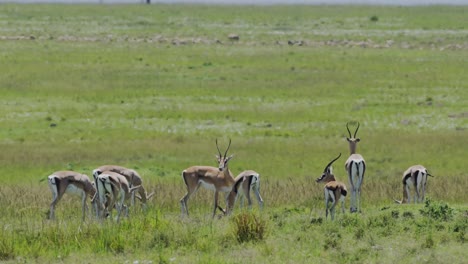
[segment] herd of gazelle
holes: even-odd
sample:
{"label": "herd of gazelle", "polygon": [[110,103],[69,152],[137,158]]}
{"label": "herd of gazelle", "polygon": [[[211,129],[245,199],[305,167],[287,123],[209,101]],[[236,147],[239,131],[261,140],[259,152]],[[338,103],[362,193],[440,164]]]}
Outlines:
{"label": "herd of gazelle", "polygon": [[[91,203],[95,212],[96,216],[101,218],[112,214],[112,209],[115,207],[118,213],[116,218],[118,222],[122,211],[125,210],[125,214],[128,215],[128,208],[127,201],[132,198],[131,204],[134,205],[134,197],[137,197],[142,203],[143,207],[145,207],[147,200],[153,197],[154,193],[148,195],[142,185],[142,180],[139,174],[134,170],[115,165],[105,165],[93,170],[94,183],[88,176],[74,171],[58,171],[48,176],[48,182],[53,198],[48,216],[51,220],[55,218],[55,207],[65,193],[73,193],[81,196],[82,202],[82,218],[84,221],[87,208],[87,198],[91,198]],[[133,193],[138,190],[139,196]]]}
{"label": "herd of gazelle", "polygon": [[[93,170],[94,183],[90,180],[88,176],[74,171],[57,171],[48,177],[49,186],[52,192],[53,200],[50,206],[49,218],[53,219],[56,205],[65,193],[74,193],[80,195],[82,200],[82,217],[84,221],[87,208],[87,199],[90,198],[96,216],[100,218],[111,216],[114,207],[117,211],[116,221],[119,221],[122,211],[128,216],[128,206],[127,201],[131,200],[131,206],[135,204],[135,197],[141,201],[144,209],[148,200],[153,196],[154,192],[148,195],[142,185],[142,180],[139,174],[134,170],[115,165],[105,165]],[[189,216],[187,203],[190,197],[197,192],[200,186],[214,191],[213,218],[218,208],[225,215],[231,214],[237,199],[241,198],[241,208],[243,205],[243,198],[247,197],[249,209],[252,205],[251,192],[255,194],[260,208],[263,208],[263,200],[260,194],[260,174],[252,170],[245,170],[235,177],[229,169],[228,164],[234,155],[227,156],[231,143],[231,139],[223,156],[216,141],[218,167],[206,166],[192,166],[182,171],[182,176],[188,192],[180,199],[182,216]],[[345,166],[351,189],[351,198],[350,209],[352,213],[361,211],[361,189],[367,164],[361,154],[356,153],[357,144],[361,139],[356,137],[360,125],[359,122],[353,136],[347,122],[346,126],[349,136],[347,140],[349,144],[350,155],[346,161]],[[325,196],[326,218],[330,212],[332,221],[335,215],[335,205],[340,201],[343,214],[345,210],[344,202],[348,192],[346,185],[336,179],[332,169],[332,164],[341,157],[341,153],[327,164],[321,176],[315,182],[325,182],[324,192]],[[397,203],[411,203],[410,186],[414,186],[415,194],[414,199],[415,203],[424,201],[427,180],[427,176],[431,176],[423,165],[413,165],[404,172],[402,180],[403,186],[403,199]],[[218,205],[218,197],[220,192],[225,193],[226,210]]]}

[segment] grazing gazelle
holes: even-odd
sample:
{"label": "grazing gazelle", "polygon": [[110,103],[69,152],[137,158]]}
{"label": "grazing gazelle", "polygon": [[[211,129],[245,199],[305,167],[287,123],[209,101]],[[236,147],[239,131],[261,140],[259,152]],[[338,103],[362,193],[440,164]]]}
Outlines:
{"label": "grazing gazelle", "polygon": [[230,192],[235,182],[232,174],[228,167],[228,163],[234,155],[227,157],[227,154],[231,144],[231,139],[224,155],[221,154],[216,139],[216,145],[218,152],[217,159],[218,163],[218,167],[204,166],[193,166],[183,170],[182,177],[187,188],[187,192],[180,200],[182,215],[188,215],[188,211],[187,202],[192,195],[199,189],[200,185],[207,189],[215,191],[214,199],[213,218],[214,218],[218,204],[218,195],[220,191],[225,193]]}
{"label": "grazing gazelle", "polygon": [[[332,167],[331,166],[336,160],[340,158],[341,152],[337,157],[330,162],[325,168],[321,176],[315,180],[317,183],[322,182],[326,183],[324,189],[325,196],[326,214],[327,219],[329,210],[331,214],[331,219],[334,220],[335,212],[335,207],[338,200],[340,200],[342,209],[343,215],[345,212],[344,204],[347,193],[347,189],[345,184],[341,182],[337,181],[332,171]],[[331,201],[331,207],[328,206]]]}
{"label": "grazing gazelle", "polygon": [[421,165],[413,165],[406,170],[403,174],[402,180],[403,186],[403,199],[400,201],[396,200],[394,201],[401,204],[404,203],[411,203],[410,186],[413,185],[415,192],[414,203],[423,202],[425,197],[426,186],[427,180],[427,176],[433,176],[428,173],[426,168]]}
{"label": "grazing gazelle", "polygon": [[[104,165],[93,170],[93,176],[96,182],[97,177],[103,172],[106,171],[114,172],[124,176],[127,180],[130,188],[134,186],[140,186],[138,190],[139,195],[138,199],[141,200],[144,209],[146,206],[146,202],[154,195],[154,191],[148,195],[142,185],[142,178],[135,170],[116,165]],[[134,204],[134,199],[136,193],[132,192],[131,203],[132,207]]]}
{"label": "grazing gazelle", "polygon": [[125,216],[128,216],[128,207],[124,202],[129,199],[131,195],[135,190],[140,188],[141,186],[130,187],[128,182],[126,178],[122,175],[111,171],[103,171],[97,177],[97,185],[99,200],[104,207],[104,211],[102,215],[107,215],[107,212],[111,217],[112,213],[112,210],[115,204],[118,213],[116,219],[118,223],[123,209],[125,209]]}
{"label": "grazing gazelle", "polygon": [[80,196],[82,200],[82,220],[84,221],[85,217],[85,213],[88,209],[87,204],[87,197],[90,197],[93,206],[96,211],[97,209],[97,205],[95,197],[96,193],[96,189],[93,184],[90,180],[88,176],[77,172],[71,171],[58,171],[48,176],[48,184],[53,196],[53,200],[50,205],[49,219],[55,219],[55,207],[65,193],[76,194]]}
{"label": "grazing gazelle", "polygon": [[360,142],[360,138],[356,138],[357,133],[360,125],[358,121],[356,131],[352,137],[347,123],[346,125],[349,135],[348,141],[350,150],[350,155],[345,164],[345,168],[348,174],[349,180],[351,187],[351,194],[350,209],[351,213],[361,211],[361,202],[360,198],[361,194],[361,188],[363,181],[366,168],[366,164],[364,159],[361,155],[356,153],[357,143]]}
{"label": "grazing gazelle", "polygon": [[240,173],[235,179],[235,183],[231,191],[228,195],[226,199],[226,210],[225,210],[218,206],[219,210],[221,210],[225,215],[229,215],[232,211],[235,203],[238,197],[240,198],[240,205],[242,209],[243,203],[244,195],[247,199],[249,208],[253,207],[252,206],[252,201],[250,196],[250,192],[253,191],[256,197],[259,204],[261,210],[264,202],[260,194],[260,174],[252,170],[247,170]]}

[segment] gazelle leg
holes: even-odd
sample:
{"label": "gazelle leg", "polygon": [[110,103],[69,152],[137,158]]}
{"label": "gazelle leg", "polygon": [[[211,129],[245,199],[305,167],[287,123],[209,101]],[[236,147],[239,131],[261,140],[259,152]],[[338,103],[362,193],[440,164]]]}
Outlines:
{"label": "gazelle leg", "polygon": [[350,207],[350,212],[353,213],[356,211],[356,188],[357,188],[356,184],[357,184],[354,178],[353,169],[354,165],[353,164],[355,163],[351,163],[350,166],[348,173],[349,180],[351,187]]}
{"label": "gazelle leg", "polygon": [[336,201],[335,195],[334,193],[330,191],[329,193],[331,200],[332,206],[331,204],[330,210],[331,216],[331,220],[334,220],[335,215],[335,211]]}
{"label": "gazelle leg", "polygon": [[246,195],[247,200],[248,202],[248,206],[250,210],[252,207],[252,201],[250,195],[250,190],[247,190]]}
{"label": "gazelle leg", "polygon": [[420,202],[424,202],[425,198],[426,185],[427,181],[427,174],[424,174],[423,177],[424,177],[422,185],[422,189],[421,200]]}
{"label": "gazelle leg", "polygon": [[82,199],[82,221],[86,220],[85,219],[86,211],[88,211],[87,203],[86,202],[87,196],[85,192],[83,190],[81,195]]}
{"label": "gazelle leg", "polygon": [[188,201],[191,196],[196,193],[199,188],[200,184],[200,183],[192,190],[191,191],[187,185],[187,193],[182,197],[180,201],[181,207],[181,212],[182,216],[186,215],[188,216],[189,214],[187,204]]}
{"label": "gazelle leg", "polygon": [[260,194],[259,189],[260,188],[256,188],[255,190],[255,194],[257,198],[257,200],[259,204],[260,209],[263,209],[263,206],[264,202]]}
{"label": "gazelle leg", "polygon": [[326,220],[328,217],[328,209],[329,211],[328,207],[329,199],[329,194],[327,189],[324,190],[325,196],[325,200],[326,216]]}
{"label": "gazelle leg", "polygon": [[214,218],[216,214],[216,211],[218,207],[218,198],[219,192],[217,191],[215,191],[214,202],[213,216],[212,217]]}
{"label": "gazelle leg", "polygon": [[342,211],[343,214],[345,214],[345,203],[344,205],[345,201],[345,196],[341,196],[340,199]]}
{"label": "gazelle leg", "polygon": [[50,205],[49,219],[53,220],[54,218],[55,220],[55,207],[58,203],[63,195],[65,191],[65,190],[62,191],[58,189],[59,184],[59,180],[58,180],[55,178],[49,178],[49,187],[52,193],[52,201]]}

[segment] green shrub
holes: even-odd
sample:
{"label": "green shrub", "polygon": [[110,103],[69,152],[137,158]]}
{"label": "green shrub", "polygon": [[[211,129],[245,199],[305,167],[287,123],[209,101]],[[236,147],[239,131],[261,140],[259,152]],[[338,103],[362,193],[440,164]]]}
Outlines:
{"label": "green shrub", "polygon": [[420,209],[421,214],[427,217],[437,220],[447,221],[453,218],[453,208],[449,207],[446,203],[442,202],[435,202],[428,198],[425,202],[425,205],[423,209]]}

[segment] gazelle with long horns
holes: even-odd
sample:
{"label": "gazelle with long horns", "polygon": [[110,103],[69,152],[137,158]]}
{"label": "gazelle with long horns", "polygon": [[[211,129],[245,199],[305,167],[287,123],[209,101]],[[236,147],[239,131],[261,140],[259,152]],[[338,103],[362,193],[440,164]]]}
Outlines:
{"label": "gazelle with long horns", "polygon": [[404,203],[411,203],[410,186],[413,185],[415,193],[414,198],[414,203],[422,202],[424,201],[427,181],[427,176],[433,176],[428,173],[426,168],[421,165],[413,165],[406,170],[403,174],[402,180],[403,186],[403,200],[400,201],[396,200],[394,201],[401,204]]}
{"label": "gazelle with long horns", "polygon": [[[341,157],[341,152],[337,157],[330,162],[325,168],[321,176],[315,180],[318,183],[322,182],[326,183],[324,189],[325,196],[326,214],[326,218],[328,217],[328,213],[330,212],[332,221],[334,220],[335,212],[335,207],[338,200],[341,202],[342,212],[344,215],[345,211],[344,203],[347,195],[347,189],[345,184],[341,182],[337,181],[332,171],[332,165],[335,161]],[[328,205],[331,203],[331,206]]]}
{"label": "gazelle with long horns", "polygon": [[356,153],[357,143],[360,142],[360,138],[356,138],[357,133],[360,125],[358,121],[357,127],[352,137],[349,127],[349,123],[345,124],[349,135],[347,138],[348,144],[349,142],[350,155],[345,164],[345,168],[347,172],[351,188],[351,195],[350,210],[352,213],[361,211],[361,198],[360,200],[361,192],[361,188],[363,181],[366,168],[366,164],[364,159],[362,155]]}
{"label": "gazelle with long horns", "polygon": [[217,139],[216,140],[216,145],[218,152],[217,159],[218,167],[204,166],[193,166],[183,170],[182,177],[187,188],[187,192],[180,200],[182,215],[188,215],[188,211],[187,202],[192,195],[202,186],[207,189],[215,191],[214,200],[213,218],[214,218],[218,204],[218,196],[220,191],[225,193],[230,192],[235,182],[233,175],[228,167],[228,163],[234,155],[227,156],[231,143],[231,139],[223,156],[219,149]]}
{"label": "gazelle with long horns", "polygon": [[240,203],[241,209],[243,206],[243,201],[245,196],[248,202],[249,210],[252,206],[252,202],[250,194],[252,190],[253,191],[257,199],[260,209],[264,209],[263,208],[264,201],[260,194],[260,174],[252,170],[247,170],[240,173],[235,179],[235,183],[230,193],[228,194],[227,199],[226,210],[225,210],[218,206],[219,210],[223,212],[225,216],[228,215],[232,212],[235,203],[238,198],[240,199]]}
{"label": "gazelle with long horns", "polygon": [[48,176],[48,184],[50,189],[52,193],[53,199],[50,205],[50,210],[48,215],[49,219],[55,219],[55,207],[61,199],[65,193],[76,194],[80,196],[82,201],[82,219],[84,222],[86,211],[88,210],[87,201],[88,196],[91,200],[93,207],[97,213],[96,192],[96,188],[90,180],[88,176],[77,172],[71,171],[58,171]]}

